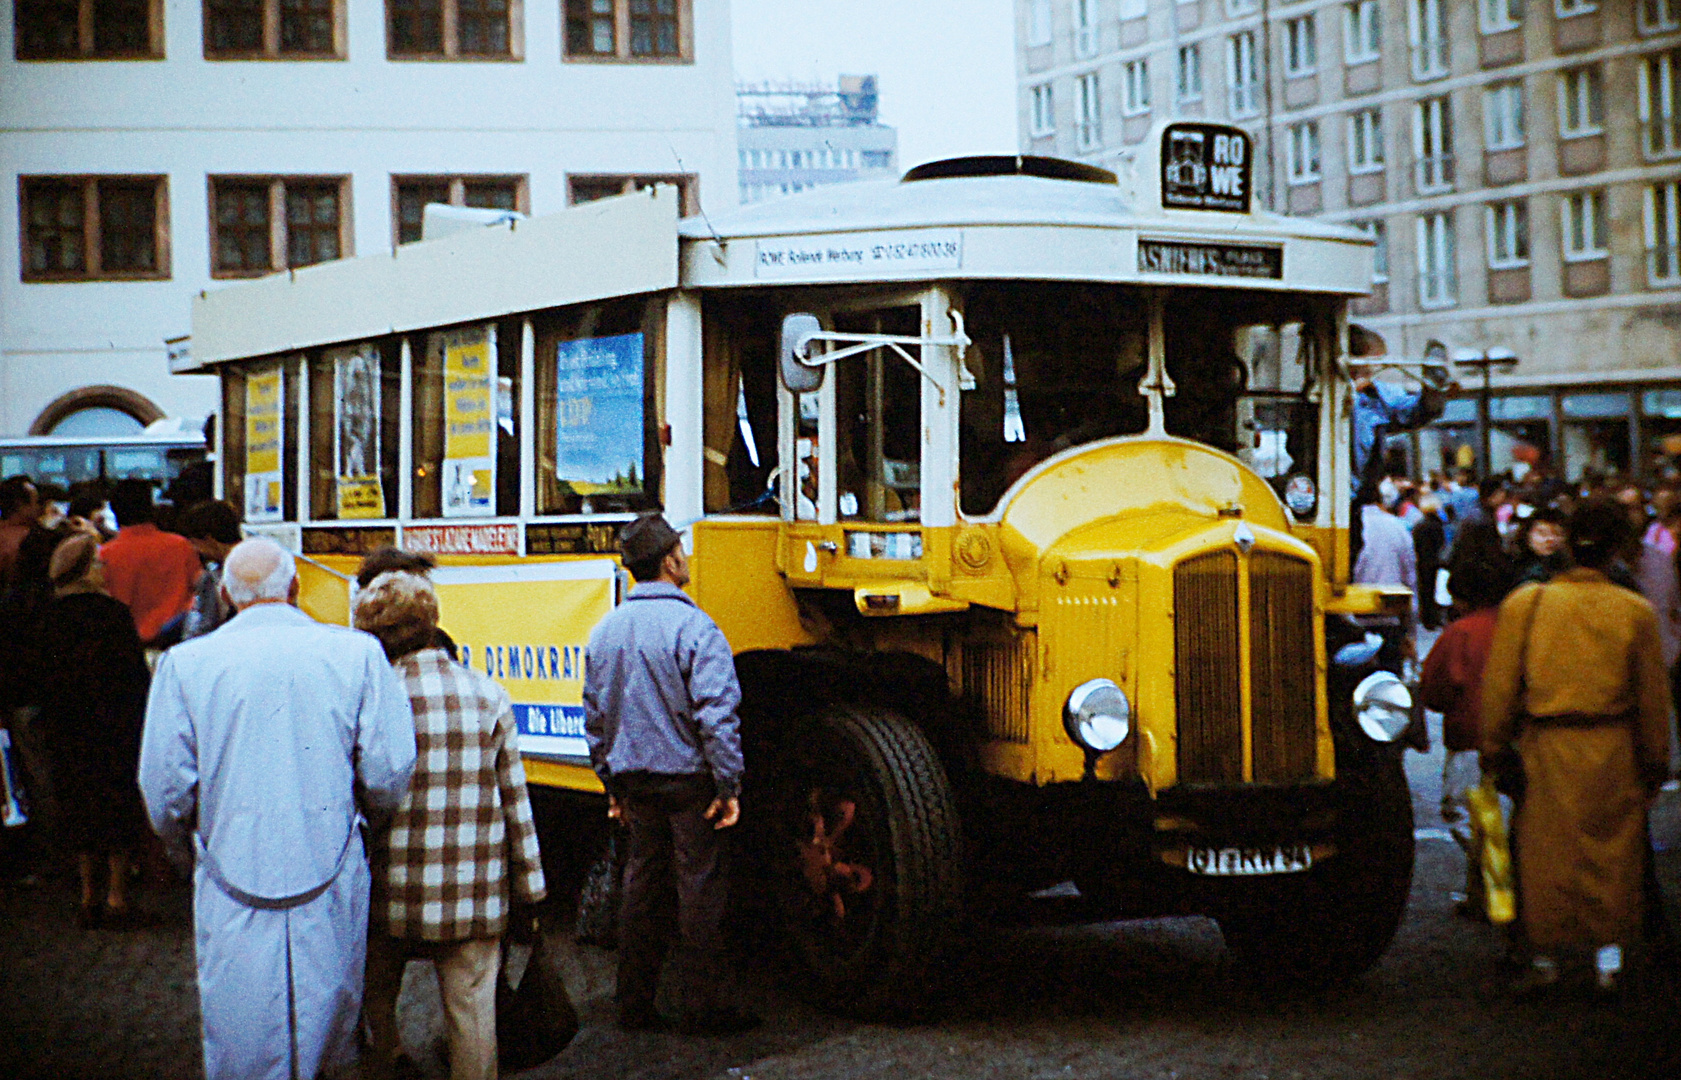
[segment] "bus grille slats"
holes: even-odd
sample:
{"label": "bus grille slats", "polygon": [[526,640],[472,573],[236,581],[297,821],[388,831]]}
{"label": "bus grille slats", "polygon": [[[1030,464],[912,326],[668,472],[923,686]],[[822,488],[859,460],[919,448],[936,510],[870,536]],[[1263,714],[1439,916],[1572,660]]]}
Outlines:
{"label": "bus grille slats", "polygon": [[1238,783],[1242,781],[1242,714],[1240,690],[1237,555],[1228,551],[1215,551],[1181,562],[1174,570],[1175,656],[1175,681],[1178,733],[1177,756],[1179,781],[1190,783]]}
{"label": "bus grille slats", "polygon": [[1004,640],[965,642],[961,657],[962,688],[965,695],[980,705],[984,713],[987,737],[1025,745],[1029,740],[1029,702],[1033,680],[1034,634],[1023,633]]}
{"label": "bus grille slats", "polygon": [[1252,776],[1257,782],[1282,782],[1312,779],[1316,765],[1314,628],[1312,565],[1300,559],[1272,552],[1255,552],[1250,564],[1251,712]]}

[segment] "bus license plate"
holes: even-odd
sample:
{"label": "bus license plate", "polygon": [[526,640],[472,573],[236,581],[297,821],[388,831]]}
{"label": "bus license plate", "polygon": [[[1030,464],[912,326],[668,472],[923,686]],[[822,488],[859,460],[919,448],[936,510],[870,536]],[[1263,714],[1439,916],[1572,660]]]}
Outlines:
{"label": "bus license plate", "polygon": [[1287,845],[1270,848],[1188,848],[1186,866],[1193,873],[1208,876],[1253,876],[1302,872],[1312,868],[1312,854],[1308,845]]}

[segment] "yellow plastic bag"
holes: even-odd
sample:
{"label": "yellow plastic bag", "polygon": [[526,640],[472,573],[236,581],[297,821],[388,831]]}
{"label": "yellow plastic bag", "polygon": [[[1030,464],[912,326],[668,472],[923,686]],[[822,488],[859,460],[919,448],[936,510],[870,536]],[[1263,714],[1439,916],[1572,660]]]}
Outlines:
{"label": "yellow plastic bag", "polygon": [[1505,820],[1493,778],[1486,775],[1479,784],[1468,791],[1466,795],[1473,838],[1472,850],[1479,858],[1489,921],[1496,925],[1508,924],[1515,919],[1516,909],[1513,871]]}

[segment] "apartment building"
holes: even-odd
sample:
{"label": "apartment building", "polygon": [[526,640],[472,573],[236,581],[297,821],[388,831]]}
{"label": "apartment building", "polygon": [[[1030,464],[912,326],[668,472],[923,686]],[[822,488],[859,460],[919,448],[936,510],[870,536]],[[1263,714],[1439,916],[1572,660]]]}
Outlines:
{"label": "apartment building", "polygon": [[430,201],[540,213],[661,181],[679,185],[687,209],[735,205],[735,118],[728,0],[0,0],[0,327],[0,433],[120,432],[164,415],[201,418],[217,408],[214,378],[171,374],[165,341],[188,334],[191,295],[227,281],[385,249],[420,238],[421,208]]}
{"label": "apartment building", "polygon": [[1377,276],[1355,317],[1384,338],[1390,354],[1417,358],[1431,339],[1468,352],[1512,351],[1519,363],[1498,376],[1485,421],[1473,394],[1451,402],[1442,421],[1413,441],[1419,468],[1474,461],[1482,423],[1489,427],[1493,470],[1528,464],[1573,478],[1588,470],[1661,474],[1681,466],[1681,0],[1016,0],[1020,148],[1125,168],[1135,145],[1158,116],[1205,118],[1240,124],[1257,136],[1258,198],[1271,209],[1357,225],[1378,241]]}
{"label": "apartment building", "polygon": [[897,131],[879,121],[877,80],[875,75],[840,75],[836,83],[776,82],[743,83],[737,86],[739,198],[742,203],[758,202],[828,184],[897,177]]}

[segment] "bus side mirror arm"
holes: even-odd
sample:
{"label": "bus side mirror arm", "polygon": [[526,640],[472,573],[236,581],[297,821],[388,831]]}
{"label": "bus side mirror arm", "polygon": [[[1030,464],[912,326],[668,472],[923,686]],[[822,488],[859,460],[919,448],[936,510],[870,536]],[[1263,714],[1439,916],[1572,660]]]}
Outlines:
{"label": "bus side mirror arm", "polygon": [[[972,389],[976,386],[974,376],[961,363],[972,340],[966,335],[962,313],[953,310],[949,312],[955,331],[948,336],[917,336],[824,331],[816,317],[805,313],[790,314],[783,320],[780,368],[783,385],[792,393],[806,393],[820,388],[823,380],[823,366],[879,348],[889,348],[938,389],[943,398],[948,388],[903,347],[907,345],[951,346],[958,350],[960,389]],[[845,347],[813,355],[810,344],[816,340],[840,344]]]}

